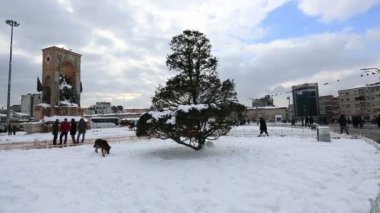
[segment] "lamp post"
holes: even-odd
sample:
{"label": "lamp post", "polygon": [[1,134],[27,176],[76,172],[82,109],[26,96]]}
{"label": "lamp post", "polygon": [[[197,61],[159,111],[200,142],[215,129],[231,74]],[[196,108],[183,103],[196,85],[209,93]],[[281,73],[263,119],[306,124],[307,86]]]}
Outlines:
{"label": "lamp post", "polygon": [[13,27],[18,27],[20,24],[17,22],[13,20],[6,20],[5,23],[11,26],[11,33],[10,50],[9,68],[8,81],[8,85],[7,102],[7,114],[6,121],[7,129],[9,128],[10,120],[10,101],[11,83],[11,74],[12,56],[12,51],[13,33]]}

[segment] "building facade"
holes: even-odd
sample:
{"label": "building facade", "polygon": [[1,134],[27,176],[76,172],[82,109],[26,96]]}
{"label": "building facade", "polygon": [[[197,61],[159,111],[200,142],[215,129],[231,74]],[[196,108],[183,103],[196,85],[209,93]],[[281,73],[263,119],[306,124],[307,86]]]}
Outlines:
{"label": "building facade", "polygon": [[94,114],[107,114],[112,113],[112,107],[110,102],[96,102],[96,104],[92,106],[89,107],[87,111],[87,114],[91,115]]}
{"label": "building facade", "polygon": [[318,100],[319,94],[318,83],[307,83],[299,85],[293,86],[292,87],[293,103],[295,116],[299,118],[305,117],[308,116],[319,116],[319,98]]}
{"label": "building facade", "polygon": [[348,89],[338,91],[339,96],[339,100],[341,112],[350,118],[354,116],[360,116],[367,120],[372,120],[380,114],[380,82],[373,84],[367,84],[366,86]]}
{"label": "building facade", "polygon": [[320,118],[322,122],[327,123],[329,123],[333,121],[338,119],[340,114],[340,109],[339,98],[332,95],[328,95],[326,96],[321,96],[320,95],[319,100]]}
{"label": "building facade", "polygon": [[287,107],[247,107],[247,109],[246,116],[249,121],[253,121],[254,122],[258,121],[259,117],[263,117],[267,122],[282,122],[286,120],[287,120],[287,113],[288,115]]}
{"label": "building facade", "polygon": [[41,99],[41,94],[29,94],[25,95],[22,95],[21,98],[21,112],[30,116],[33,117],[34,106],[36,106],[40,104],[42,100]]}
{"label": "building facade", "polygon": [[272,98],[268,95],[267,95],[262,98],[252,100],[252,107],[261,107],[270,106],[274,106],[273,102],[273,98]]}

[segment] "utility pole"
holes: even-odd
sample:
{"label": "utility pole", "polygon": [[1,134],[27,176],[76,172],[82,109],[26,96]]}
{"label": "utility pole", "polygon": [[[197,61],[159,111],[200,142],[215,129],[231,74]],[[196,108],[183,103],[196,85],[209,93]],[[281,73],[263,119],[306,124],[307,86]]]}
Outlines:
{"label": "utility pole", "polygon": [[6,20],[5,23],[11,26],[11,32],[10,49],[10,53],[9,66],[8,83],[7,103],[7,108],[6,127],[9,132],[9,130],[8,129],[10,125],[10,103],[11,85],[11,76],[12,58],[12,52],[13,34],[13,29],[14,27],[18,27],[20,24],[17,22],[13,20]]}

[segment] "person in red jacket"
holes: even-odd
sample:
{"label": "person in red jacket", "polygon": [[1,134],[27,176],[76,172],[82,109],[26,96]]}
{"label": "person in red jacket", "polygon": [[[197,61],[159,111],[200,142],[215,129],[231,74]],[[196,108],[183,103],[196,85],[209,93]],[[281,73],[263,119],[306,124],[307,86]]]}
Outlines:
{"label": "person in red jacket", "polygon": [[66,144],[67,140],[67,136],[70,129],[70,125],[67,120],[67,118],[65,118],[63,122],[61,123],[60,132],[61,130],[60,137],[60,144],[59,142],[60,146],[62,144],[62,140],[63,136],[65,137],[64,140],[64,144]]}

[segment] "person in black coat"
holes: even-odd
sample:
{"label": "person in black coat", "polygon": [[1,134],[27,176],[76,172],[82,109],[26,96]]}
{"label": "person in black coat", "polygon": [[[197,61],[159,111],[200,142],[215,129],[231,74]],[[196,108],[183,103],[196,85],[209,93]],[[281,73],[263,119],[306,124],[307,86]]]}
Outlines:
{"label": "person in black coat", "polygon": [[10,122],[7,129],[8,133],[8,135],[12,135],[12,130],[13,132],[12,127],[11,123]]}
{"label": "person in black coat", "polygon": [[359,128],[362,129],[363,127],[364,122],[362,117],[360,116],[359,115],[358,120]]}
{"label": "person in black coat", "polygon": [[77,130],[77,125],[74,118],[72,120],[71,118],[70,133],[71,137],[73,142],[73,144],[77,143],[75,137]]}
{"label": "person in black coat", "polygon": [[340,129],[340,133],[342,134],[344,130],[346,133],[346,134],[350,134],[348,132],[347,124],[347,120],[344,114],[341,114],[339,119]]}
{"label": "person in black coat", "polygon": [[295,119],[293,115],[291,121],[291,126],[295,126]]}
{"label": "person in black coat", "polygon": [[87,125],[83,118],[81,118],[78,124],[78,128],[77,143],[79,143],[80,136],[82,135],[81,143],[85,142],[84,141]]}
{"label": "person in black coat", "polygon": [[308,116],[306,116],[305,121],[305,127],[310,127],[310,121]]}
{"label": "person in black coat", "polygon": [[52,128],[53,140],[53,145],[56,145],[57,144],[57,140],[59,131],[59,119],[58,120],[57,118],[53,124]]}
{"label": "person in black coat", "polygon": [[260,133],[259,137],[263,135],[262,134],[264,131],[268,137],[269,135],[267,131],[267,128],[265,120],[261,117],[259,118],[260,128]]}

